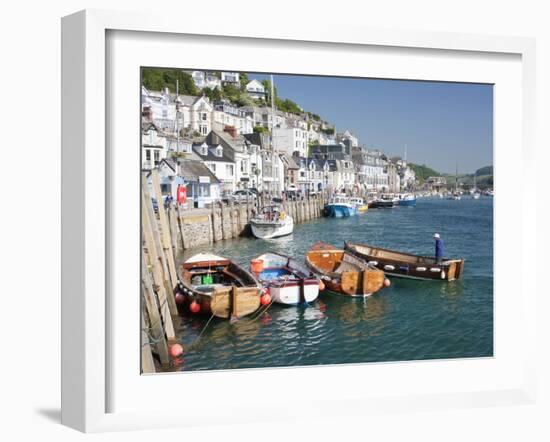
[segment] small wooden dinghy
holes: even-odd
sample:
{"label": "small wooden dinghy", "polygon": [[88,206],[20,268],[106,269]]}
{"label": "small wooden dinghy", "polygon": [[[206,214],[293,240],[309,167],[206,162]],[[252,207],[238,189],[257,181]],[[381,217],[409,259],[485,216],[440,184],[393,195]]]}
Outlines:
{"label": "small wooden dinghy", "polygon": [[228,259],[210,254],[201,253],[193,256],[183,263],[180,279],[180,291],[183,295],[182,305],[187,307],[191,312],[210,314],[220,318],[228,318],[241,317],[251,314],[260,307],[261,285],[253,275],[243,268]]}
{"label": "small wooden dinghy", "polygon": [[306,263],[310,269],[320,276],[328,289],[337,292],[350,296],[368,296],[389,285],[389,281],[384,277],[384,272],[368,264],[354,255],[346,251],[325,243],[319,242],[314,245],[306,254]]}
{"label": "small wooden dinghy", "polygon": [[257,276],[260,281],[268,291],[274,302],[287,305],[293,305],[312,302],[318,297],[321,281],[302,263],[290,257],[272,252],[268,252],[257,257],[251,261],[251,269]]}
{"label": "small wooden dinghy", "polygon": [[435,258],[415,255],[357,243],[345,242],[345,250],[354,255],[362,259],[381,270],[390,276],[416,279],[431,280],[440,280],[451,281],[459,278],[462,274],[464,266],[464,259],[450,259],[444,260],[438,265]]}

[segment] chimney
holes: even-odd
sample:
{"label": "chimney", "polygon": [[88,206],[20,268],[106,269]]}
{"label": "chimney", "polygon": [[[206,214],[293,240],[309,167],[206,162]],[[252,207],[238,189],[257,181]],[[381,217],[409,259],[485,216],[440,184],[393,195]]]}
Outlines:
{"label": "chimney", "polygon": [[235,127],[236,126],[225,126],[224,128],[224,132],[229,133],[234,140],[237,136],[237,131]]}

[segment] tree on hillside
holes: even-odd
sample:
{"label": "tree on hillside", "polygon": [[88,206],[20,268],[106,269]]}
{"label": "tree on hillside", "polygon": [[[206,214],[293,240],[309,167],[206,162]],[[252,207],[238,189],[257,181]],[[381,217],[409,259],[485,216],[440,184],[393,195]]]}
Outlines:
{"label": "tree on hillside", "polygon": [[207,87],[203,89],[203,91],[204,95],[208,97],[211,102],[216,102],[221,100],[222,96],[222,95],[218,87],[215,87],[213,90]]}
{"label": "tree on hillside", "polygon": [[245,73],[240,73],[240,87],[242,92],[246,92],[246,86],[249,82],[250,81],[248,75]]}
{"label": "tree on hillside", "polygon": [[179,93],[185,95],[192,95],[197,96],[199,92],[193,81],[191,75],[181,70],[177,69],[142,68],[142,84],[149,90],[159,91],[167,87],[174,94],[176,90],[176,83],[179,82]]}

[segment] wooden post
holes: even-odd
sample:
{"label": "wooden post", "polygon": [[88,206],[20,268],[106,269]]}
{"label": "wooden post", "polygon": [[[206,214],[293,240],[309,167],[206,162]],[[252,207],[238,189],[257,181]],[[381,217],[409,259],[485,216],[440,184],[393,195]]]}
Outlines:
{"label": "wooden post", "polygon": [[170,287],[170,283],[168,273],[165,256],[160,244],[160,239],[152,207],[151,200],[148,191],[146,181],[142,181],[142,226],[147,250],[154,268],[154,283],[160,287],[158,294],[166,301],[170,314],[177,314],[177,310],[173,293],[174,286]]}
{"label": "wooden post", "polygon": [[233,238],[237,236],[236,232],[235,223],[234,205],[234,201],[232,199],[230,202],[230,221],[231,227],[230,232],[230,237]]}
{"label": "wooden post", "polygon": [[211,205],[212,211],[211,215],[212,229],[212,234],[213,242],[215,242],[217,241],[216,232],[216,202],[214,201],[212,201],[212,207]]}
{"label": "wooden post", "polygon": [[170,276],[170,281],[172,289],[176,287],[178,282],[178,278],[174,258],[174,253],[172,249],[172,245],[170,235],[170,230],[163,202],[159,178],[157,169],[153,169],[151,172],[153,187],[157,200],[158,212],[160,220],[161,230],[161,237],[163,250],[167,260],[167,263]]}
{"label": "wooden post", "polygon": [[155,373],[155,367],[152,355],[152,351],[147,332],[147,328],[144,316],[145,312],[142,308],[141,321],[141,371],[146,374]]}
{"label": "wooden post", "polygon": [[170,204],[168,215],[170,227],[170,234],[172,250],[173,252],[174,262],[176,261],[178,253],[178,243],[177,239],[178,237],[178,233],[176,217],[176,213],[175,209],[174,204]]}
{"label": "wooden post", "polygon": [[250,219],[250,212],[249,201],[249,197],[248,192],[246,198],[246,203],[247,219],[247,223],[249,223]]}
{"label": "wooden post", "polygon": [[181,240],[182,250],[185,250],[187,245],[186,243],[186,239],[184,233],[184,225],[181,212],[180,205],[176,202],[177,218],[180,236]]}
{"label": "wooden post", "polygon": [[225,218],[223,205],[223,201],[220,201],[220,212],[221,210],[220,216],[222,239],[227,239],[227,236],[225,226]]}

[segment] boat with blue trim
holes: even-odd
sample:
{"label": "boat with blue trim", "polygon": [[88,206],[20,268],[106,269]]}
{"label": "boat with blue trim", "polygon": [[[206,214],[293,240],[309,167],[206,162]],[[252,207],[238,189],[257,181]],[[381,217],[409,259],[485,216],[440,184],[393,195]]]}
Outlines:
{"label": "boat with blue trim", "polygon": [[357,210],[355,206],[351,203],[349,198],[344,196],[333,196],[325,206],[324,210],[325,216],[330,217],[346,217],[353,216],[357,214]]}
{"label": "boat with blue trim", "polygon": [[324,284],[304,264],[293,258],[274,252],[267,252],[251,260],[251,270],[257,277],[261,283],[268,292],[274,302],[287,305],[294,305],[306,303],[310,303],[316,300],[319,294],[320,287],[324,289]]}

